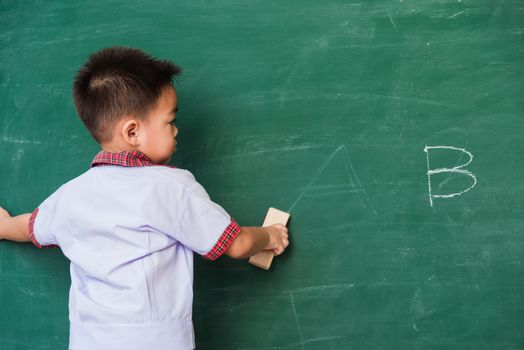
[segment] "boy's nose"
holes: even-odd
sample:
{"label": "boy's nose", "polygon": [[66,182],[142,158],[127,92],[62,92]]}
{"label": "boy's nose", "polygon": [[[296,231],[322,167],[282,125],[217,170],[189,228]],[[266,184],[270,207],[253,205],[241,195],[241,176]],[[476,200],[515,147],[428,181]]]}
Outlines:
{"label": "boy's nose", "polygon": [[178,134],[179,131],[177,127],[175,127],[174,130],[174,137],[176,138]]}

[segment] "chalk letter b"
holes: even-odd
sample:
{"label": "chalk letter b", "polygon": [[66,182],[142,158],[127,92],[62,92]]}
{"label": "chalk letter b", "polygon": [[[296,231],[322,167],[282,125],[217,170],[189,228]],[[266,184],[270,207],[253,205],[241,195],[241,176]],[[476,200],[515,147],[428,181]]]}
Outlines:
{"label": "chalk letter b", "polygon": [[[427,169],[428,185],[430,206],[433,206],[433,198],[449,198],[461,195],[466,192],[472,189],[476,184],[477,180],[474,174],[467,170],[462,169],[471,163],[473,159],[473,155],[469,152],[464,149],[448,146],[428,146],[426,145],[424,149],[426,153],[427,159]],[[453,193],[447,194],[433,194],[431,184],[431,176],[440,173],[454,173],[466,175],[470,177],[473,181],[473,184],[468,188],[460,192]],[[430,149],[446,149],[458,151],[462,152],[469,156],[469,160],[465,163],[461,165],[452,168],[448,168],[430,169],[429,152]]]}

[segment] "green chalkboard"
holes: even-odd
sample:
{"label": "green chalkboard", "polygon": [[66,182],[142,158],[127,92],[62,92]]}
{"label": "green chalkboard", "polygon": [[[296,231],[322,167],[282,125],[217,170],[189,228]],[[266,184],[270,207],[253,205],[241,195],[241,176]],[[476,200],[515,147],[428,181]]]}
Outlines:
{"label": "green chalkboard", "polygon": [[[198,349],[399,349],[524,349],[524,16],[522,0],[234,1],[22,1],[0,1],[0,204],[14,214],[31,211],[60,185],[84,172],[98,149],[76,116],[71,97],[72,77],[90,53],[107,46],[126,45],[140,48],[156,56],[174,60],[185,69],[177,84],[179,99],[179,148],[173,164],[191,170],[212,196],[243,225],[260,225],[270,205],[291,212],[292,247],[267,271],[225,257],[214,263],[195,257],[195,325]],[[39,250],[29,245],[0,242],[0,348],[4,350],[68,348],[67,298],[69,285],[68,262],[58,249]]]}

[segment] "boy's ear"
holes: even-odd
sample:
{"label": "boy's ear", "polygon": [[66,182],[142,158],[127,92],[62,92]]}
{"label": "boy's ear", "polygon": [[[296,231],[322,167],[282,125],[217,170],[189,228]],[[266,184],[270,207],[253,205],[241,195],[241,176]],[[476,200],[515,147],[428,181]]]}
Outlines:
{"label": "boy's ear", "polygon": [[140,125],[139,121],[133,118],[126,120],[122,126],[121,130],[122,136],[126,142],[133,146],[138,146],[139,144],[139,139]]}

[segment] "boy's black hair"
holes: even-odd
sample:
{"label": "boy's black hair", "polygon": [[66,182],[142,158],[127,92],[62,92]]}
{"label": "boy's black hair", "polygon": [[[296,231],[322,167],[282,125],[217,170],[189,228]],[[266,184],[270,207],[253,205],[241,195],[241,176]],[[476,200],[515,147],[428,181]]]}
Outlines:
{"label": "boy's black hair", "polygon": [[89,56],[88,60],[77,73],[73,86],[73,96],[77,112],[82,121],[91,134],[98,143],[106,142],[111,140],[115,123],[124,115],[132,115],[139,118],[145,118],[150,110],[155,107],[157,101],[166,86],[171,85],[174,77],[181,73],[181,68],[168,60],[158,60],[138,49],[126,47],[117,46],[103,49]]}

